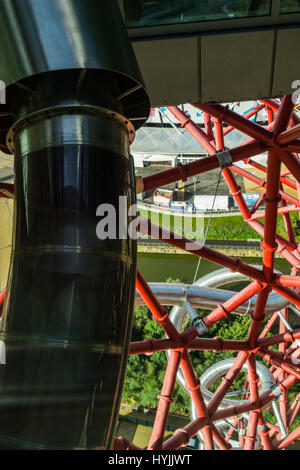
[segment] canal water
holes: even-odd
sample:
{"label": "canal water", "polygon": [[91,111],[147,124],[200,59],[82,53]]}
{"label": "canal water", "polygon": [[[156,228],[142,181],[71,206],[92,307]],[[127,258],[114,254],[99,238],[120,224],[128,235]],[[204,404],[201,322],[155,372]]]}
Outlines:
{"label": "canal water", "polygon": [[[138,253],[138,268],[148,282],[165,282],[168,278],[172,278],[174,280],[179,279],[181,282],[189,284],[193,282],[193,281],[199,258],[196,256],[191,255],[167,254],[156,254]],[[221,268],[221,266],[201,258],[197,279],[213,271]],[[283,259],[277,257],[275,260],[275,268],[285,274],[290,274],[291,269],[289,263]],[[241,258],[246,264],[261,265],[262,263],[262,259],[258,258]]]}

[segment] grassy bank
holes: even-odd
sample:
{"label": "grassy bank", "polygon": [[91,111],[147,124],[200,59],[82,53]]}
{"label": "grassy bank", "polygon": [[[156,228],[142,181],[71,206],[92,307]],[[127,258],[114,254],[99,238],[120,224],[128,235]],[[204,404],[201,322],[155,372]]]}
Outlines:
{"label": "grassy bank", "polygon": [[[237,216],[211,217],[208,230],[207,239],[212,240],[246,240],[250,238],[262,239],[254,229],[253,229],[244,221],[242,216],[238,215]],[[171,215],[170,216],[163,214],[144,210],[140,210],[141,217],[151,218],[152,222],[163,227],[170,227],[170,230],[176,233],[182,233],[183,236],[190,239],[199,238],[203,238],[208,224],[209,218],[182,217]],[[300,241],[300,231],[299,216],[297,212],[290,213],[291,220],[295,233],[297,241]],[[283,217],[279,215],[277,233],[286,238],[286,234]],[[265,221],[260,219],[262,223]]]}

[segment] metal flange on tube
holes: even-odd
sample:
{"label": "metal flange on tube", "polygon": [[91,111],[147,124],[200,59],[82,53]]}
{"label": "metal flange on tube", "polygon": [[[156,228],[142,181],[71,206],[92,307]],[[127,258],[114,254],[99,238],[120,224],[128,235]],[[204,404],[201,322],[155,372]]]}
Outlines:
{"label": "metal flange on tube", "polygon": [[2,0],[0,7],[0,71],[8,86],[6,109],[11,123],[5,143],[8,152],[15,153],[15,202],[12,256],[0,333],[6,349],[6,364],[0,366],[0,449],[105,449],[111,446],[118,414],[130,337],[136,273],[136,242],[131,239],[99,239],[96,232],[97,222],[96,212],[100,204],[111,204],[119,217],[119,196],[126,196],[128,207],[135,202],[134,172],[129,150],[135,131],[149,115],[149,102],[116,1],[78,0]]}

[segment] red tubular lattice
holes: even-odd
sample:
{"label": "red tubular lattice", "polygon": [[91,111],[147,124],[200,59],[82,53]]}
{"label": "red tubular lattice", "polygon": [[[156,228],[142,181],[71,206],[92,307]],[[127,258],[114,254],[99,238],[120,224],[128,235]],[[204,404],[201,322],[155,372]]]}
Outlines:
{"label": "red tubular lattice", "polygon": [[[195,327],[183,333],[178,332],[171,323],[166,312],[159,304],[145,280],[138,272],[137,289],[154,316],[160,323],[169,338],[161,340],[148,339],[131,344],[130,354],[152,354],[156,351],[172,350],[170,356],[149,448],[154,449],[176,449],[187,444],[189,438],[201,430],[205,449],[231,449],[229,441],[233,433],[233,428],[223,435],[215,425],[217,420],[236,417],[233,424],[240,430],[239,441],[246,451],[254,449],[259,435],[262,447],[266,450],[285,448],[300,437],[300,427],[289,433],[289,429],[299,412],[300,406],[299,394],[290,406],[288,399],[288,389],[300,380],[299,355],[299,346],[294,342],[300,338],[300,330],[288,331],[283,321],[288,321],[288,308],[284,309],[279,320],[279,334],[266,336],[279,318],[275,311],[260,334],[262,323],[265,318],[265,306],[272,288],[300,308],[299,286],[300,254],[289,213],[300,210],[300,164],[297,153],[300,149],[300,121],[294,110],[291,96],[285,96],[280,103],[275,100],[264,100],[243,117],[223,106],[198,103],[194,105],[203,112],[205,131],[201,129],[177,107],[173,106],[168,109],[186,130],[205,148],[209,156],[188,164],[179,166],[145,178],[139,187],[141,191],[151,189],[215,169],[219,168],[219,161],[216,152],[224,149],[224,137],[235,128],[249,137],[245,143],[231,150],[232,167],[223,169],[223,176],[244,220],[263,237],[262,247],[263,261],[262,270],[249,265],[236,258],[230,257],[204,246],[190,251],[195,255],[204,258],[234,271],[238,271],[254,280],[249,285],[202,319],[208,328],[221,319],[228,317],[234,309],[253,296],[258,295],[246,341],[236,341],[219,338],[199,338]],[[209,403],[205,402],[189,356],[188,350],[207,350],[216,351],[238,351],[234,364],[227,373]],[[187,389],[197,409],[198,417],[182,429],[178,429],[172,437],[163,442],[169,409],[179,365],[185,378]],[[245,403],[220,409],[220,404],[245,363],[249,365],[246,386],[249,400]],[[234,176],[235,172],[264,189],[253,209],[249,210]],[[270,365],[270,369],[277,386],[260,395],[258,377],[256,369],[257,357],[265,359]],[[278,427],[266,421],[263,413],[264,407],[278,397],[282,423]],[[275,274],[274,269],[274,257],[277,250],[292,266],[291,275]],[[156,233],[159,239],[164,240],[162,227],[153,232],[151,221],[140,219],[140,233],[147,234]],[[265,180],[233,164],[241,160],[266,174]],[[264,108],[269,122],[265,127],[248,120]],[[167,242],[184,250],[189,240],[177,238],[172,234]],[[267,168],[251,158],[263,152],[268,152],[268,163]],[[277,233],[278,214],[282,214],[287,238]],[[249,412],[249,418],[244,435],[245,423],[239,416],[244,412]],[[298,197],[291,196],[283,186],[298,191]],[[283,426],[286,430],[286,436],[280,435]],[[288,169],[281,172],[282,162]],[[269,349],[278,344],[278,351]],[[265,210],[257,211],[265,203]],[[264,218],[264,224],[258,220]]]}

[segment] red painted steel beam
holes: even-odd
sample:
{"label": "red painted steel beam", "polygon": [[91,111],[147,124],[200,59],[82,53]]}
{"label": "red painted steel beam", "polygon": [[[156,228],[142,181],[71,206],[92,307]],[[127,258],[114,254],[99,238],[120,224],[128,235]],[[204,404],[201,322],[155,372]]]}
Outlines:
{"label": "red painted steel beam", "polygon": [[223,379],[220,385],[214,395],[211,399],[207,407],[209,415],[211,419],[215,419],[215,415],[216,411],[226,394],[229,390],[244,364],[248,357],[248,352],[239,352],[238,356],[237,356],[233,365],[229,370]]}
{"label": "red painted steel beam", "polygon": [[194,104],[194,106],[200,109],[204,112],[206,112],[218,119],[225,122],[241,132],[246,134],[253,138],[262,142],[265,144],[270,145],[272,141],[272,133],[268,130],[261,126],[234,112],[223,106],[218,104],[210,105],[199,102]]}
{"label": "red painted steel beam", "polygon": [[[248,119],[255,115],[256,114],[262,109],[266,106],[263,104],[259,104],[261,105],[257,105],[254,109],[249,111],[243,115],[243,117]],[[231,131],[235,129],[233,126],[229,126],[225,129],[224,130],[224,136],[231,132]]]}
{"label": "red painted steel beam", "polygon": [[[297,246],[297,242],[295,237],[293,228],[290,216],[291,208],[295,207],[295,205],[289,206],[287,205],[286,201],[281,198],[280,203],[280,208],[278,208],[278,215],[282,214],[284,222],[286,233],[289,241],[293,244]],[[280,187],[282,191],[283,189],[282,184],[280,184]],[[300,209],[296,207],[296,211]]]}
{"label": "red painted steel beam", "polygon": [[258,430],[264,450],[273,450],[274,447],[273,446],[270,437],[269,432],[264,419],[262,412],[259,413],[259,418],[258,422],[259,430]]}
{"label": "red painted steel beam", "polygon": [[[162,447],[163,450],[170,450],[177,449],[187,444],[190,438],[192,437],[208,423],[207,418],[197,418],[182,429],[178,429],[172,437],[165,441]],[[238,415],[252,410],[259,409],[267,405],[276,398],[275,394],[271,390],[265,392],[260,398],[259,406],[255,403],[248,403],[241,405],[226,408],[225,410],[220,410],[215,413],[213,419],[214,421]],[[296,378],[292,376],[288,376],[279,386],[280,389],[288,388],[295,384]]]}
{"label": "red painted steel beam", "polygon": [[[239,258],[233,258],[218,252],[191,240],[189,240],[183,237],[181,239],[175,238],[179,236],[170,231],[170,239],[165,239],[163,233],[163,228],[151,223],[150,219],[145,219],[139,218],[139,225],[138,230],[143,235],[151,235],[155,234],[155,238],[166,242],[177,247],[178,248],[218,264],[231,270],[237,271],[258,281],[264,283],[266,280],[264,275],[261,270],[241,261]],[[187,249],[186,246],[193,246],[194,249]]]}
{"label": "red painted steel beam", "polygon": [[[184,165],[180,164],[175,167],[143,178],[143,184],[139,187],[139,192],[145,191],[169,184],[178,180],[184,179],[216,169],[221,167],[220,166],[218,158],[216,154],[208,158],[202,158],[196,161]],[[230,150],[233,163],[259,154],[264,150],[264,146],[258,142],[252,142],[248,144],[239,146]]]}
{"label": "red painted steel beam", "polygon": [[272,442],[275,448],[279,449],[283,449],[294,443],[296,440],[300,438],[300,426],[299,426],[284,438],[280,440],[279,441],[275,438]]}
{"label": "red painted steel beam", "polygon": [[276,151],[278,156],[282,162],[286,166],[297,181],[300,181],[300,162],[298,158],[292,153],[282,150],[278,147],[277,146]]}
{"label": "red painted steel beam", "polygon": [[[205,402],[201,392],[200,383],[199,379],[196,377],[189,355],[185,349],[181,362],[181,370],[185,379],[185,385],[189,393],[194,404],[199,418],[204,418],[208,419],[209,416]],[[214,450],[213,435],[211,427],[209,423],[202,428],[202,433],[204,444],[206,450]]]}
{"label": "red painted steel beam", "polygon": [[165,431],[167,423],[168,415],[172,399],[175,386],[177,373],[182,355],[183,351],[181,350],[172,350],[169,359],[168,363],[162,388],[161,395],[159,395],[159,401],[158,405],[155,419],[151,436],[148,447],[148,450],[157,450],[161,449],[163,441]]}
{"label": "red painted steel beam", "polygon": [[14,197],[14,186],[13,184],[0,182],[0,198],[11,199],[15,198]]}
{"label": "red painted steel beam", "polygon": [[213,130],[211,117],[209,114],[205,113],[203,113],[204,123],[207,136],[209,140],[210,141],[214,141],[214,135]]}
{"label": "red painted steel beam", "polygon": [[292,142],[293,140],[298,139],[299,136],[300,138],[300,124],[297,124],[297,125],[283,132],[277,136],[276,141],[279,145],[284,145]]}
{"label": "red painted steel beam", "polygon": [[[215,413],[214,417],[214,421],[221,419],[229,418],[247,412],[261,409],[273,401],[276,397],[273,391],[269,390],[260,396],[259,403],[247,403],[235,406],[230,406],[225,409],[219,410]],[[297,380],[295,376],[289,375],[285,380],[278,384],[278,387],[282,390],[290,388],[291,386],[295,384]]]}
{"label": "red painted steel beam", "polygon": [[256,441],[257,429],[259,418],[259,411],[255,410],[256,411],[250,411],[245,440],[244,449],[246,451],[254,450],[255,445]]}
{"label": "red painted steel beam", "polygon": [[[264,104],[269,108],[276,114],[278,112],[280,105],[279,103],[272,99],[261,99],[260,102]],[[292,118],[295,124],[297,125],[300,121],[300,120],[295,112],[293,112]]]}
{"label": "red painted steel beam", "polygon": [[[294,205],[286,205],[278,209],[278,215],[285,215],[291,213],[289,212],[299,211],[299,207]],[[265,211],[259,211],[261,212],[257,212],[252,215],[250,220],[256,220],[261,218],[265,218]],[[294,241],[292,236],[291,238],[289,238],[290,243],[291,243],[296,245],[297,243],[295,239]]]}
{"label": "red painted steel beam", "polygon": [[[154,224],[148,219],[139,218],[139,225],[138,229],[141,234],[150,236],[154,234],[156,238],[175,246],[180,249],[187,251],[195,255],[216,263],[233,271],[237,271],[261,283],[267,284],[267,280],[261,270],[245,263],[237,258],[233,258],[201,245],[185,238],[178,239],[174,233],[170,232],[170,239],[165,239],[164,237],[162,228]],[[300,296],[287,289],[278,286],[300,286],[300,277],[283,275],[274,275],[271,282],[269,284],[277,291],[299,305],[300,305]],[[190,249],[186,249],[186,245],[193,246],[194,250]]]}
{"label": "red painted steel beam", "polygon": [[180,123],[182,127],[186,129],[195,139],[198,143],[204,147],[207,152],[211,155],[215,155],[215,148],[210,142],[210,140],[206,133],[202,131],[198,125],[194,123],[192,119],[189,117],[176,106],[169,106],[168,109]]}
{"label": "red painted steel beam", "polygon": [[152,312],[153,316],[160,324],[170,339],[173,339],[179,343],[183,342],[180,335],[168,317],[169,312],[163,308],[157,300],[147,283],[139,271],[137,271],[136,288],[151,312]]}
{"label": "red painted steel beam", "polygon": [[268,298],[270,290],[271,288],[267,287],[261,291],[258,296],[254,311],[252,315],[252,320],[250,326],[247,340],[249,344],[251,349],[253,349],[256,343],[257,338],[261,324],[265,316],[264,312]]}
{"label": "red painted steel beam", "polygon": [[272,336],[265,338],[260,338],[257,340],[256,347],[259,348],[264,348],[272,346],[278,344],[282,342],[294,342],[295,339],[300,339],[300,329],[296,329],[291,332],[286,332],[283,334],[272,335]]}
{"label": "red painted steel beam", "polygon": [[202,318],[203,321],[208,329],[214,324],[220,320],[224,318],[228,318],[229,314],[242,304],[261,291],[262,287],[257,281],[254,281],[239,292],[238,292],[229,299],[222,305],[220,305],[210,313]]}
{"label": "red painted steel beam", "polygon": [[300,393],[299,393],[292,404],[289,411],[288,416],[288,427],[291,427],[294,421],[298,415],[300,411]]}
{"label": "red painted steel beam", "polygon": [[5,288],[0,294],[0,316],[2,313],[3,307],[5,298],[6,290]]}
{"label": "red painted steel beam", "polygon": [[[280,181],[284,184],[295,190],[297,189],[296,182],[295,182],[289,178],[286,177],[286,172],[282,172],[280,177]],[[252,166],[265,173],[267,173],[267,168],[263,165],[251,159],[249,159],[244,162]],[[290,174],[290,172],[287,173]],[[246,176],[245,176],[246,178],[248,177]],[[265,181],[263,180],[262,180],[260,181]]]}
{"label": "red painted steel beam", "polygon": [[[246,170],[243,169],[237,166],[233,165],[231,168],[231,170],[240,175],[255,183],[258,186],[265,188],[266,186],[266,182],[265,180],[254,175]],[[283,199],[295,205],[300,208],[300,202],[296,199],[288,194],[280,190],[279,193]],[[296,183],[294,188],[292,189],[296,189]],[[287,183],[282,182],[285,184]]]}
{"label": "red painted steel beam", "polygon": [[272,355],[271,351],[269,349],[266,353],[262,348],[255,353],[267,361],[268,363],[273,365],[278,368],[283,370],[289,374],[295,376],[299,381],[300,379],[300,371],[298,371],[291,367],[286,361],[280,360]]}
{"label": "red painted steel beam", "polygon": [[131,450],[142,450],[142,449],[136,446],[130,442],[130,441],[123,437],[118,437],[114,439],[113,446],[113,450],[122,450],[126,451]]}

